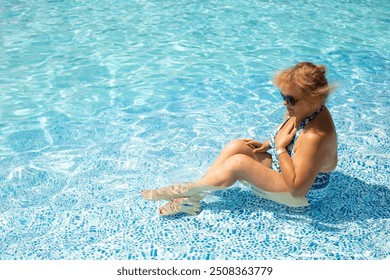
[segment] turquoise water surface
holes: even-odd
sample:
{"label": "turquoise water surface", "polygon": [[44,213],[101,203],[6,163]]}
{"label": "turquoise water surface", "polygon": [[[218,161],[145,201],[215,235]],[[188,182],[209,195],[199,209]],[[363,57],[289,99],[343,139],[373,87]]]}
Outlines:
{"label": "turquoise water surface", "polygon": [[[1,0],[0,8],[0,259],[246,259],[382,259],[390,257],[390,130],[389,126],[390,42],[390,2],[385,0],[361,1],[249,1],[144,0],[96,1]],[[140,190],[196,179],[204,173],[225,144],[235,138],[253,138],[263,141],[284,115],[283,106],[278,92],[271,82],[276,71],[293,65],[300,61],[310,61],[328,66],[329,80],[338,85],[327,105],[334,118],[339,140],[339,164],[326,191],[308,194],[312,206],[299,211],[258,198],[245,186],[238,183],[226,191],[218,192],[202,201],[203,211],[197,216],[178,215],[162,219],[156,212],[160,203],[143,201]]]}

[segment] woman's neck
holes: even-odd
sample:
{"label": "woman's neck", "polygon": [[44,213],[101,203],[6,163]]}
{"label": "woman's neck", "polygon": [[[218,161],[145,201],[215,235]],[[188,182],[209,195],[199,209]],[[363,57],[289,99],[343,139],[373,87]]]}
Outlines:
{"label": "woman's neck", "polygon": [[314,106],[306,111],[301,115],[300,116],[296,116],[296,118],[297,122],[301,122],[307,118],[309,117],[316,112],[320,111],[321,109],[324,105],[321,104],[319,105]]}

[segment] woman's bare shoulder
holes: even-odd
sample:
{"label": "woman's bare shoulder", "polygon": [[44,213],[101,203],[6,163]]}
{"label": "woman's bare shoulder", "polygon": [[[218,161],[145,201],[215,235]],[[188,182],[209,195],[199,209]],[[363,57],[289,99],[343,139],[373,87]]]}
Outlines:
{"label": "woman's bare shoulder", "polygon": [[330,114],[325,114],[317,119],[313,120],[303,134],[301,140],[300,146],[311,146],[317,150],[319,155],[322,155],[320,160],[322,163],[321,172],[329,172],[335,169],[337,165],[338,159],[337,153],[338,147],[337,135],[333,121]]}
{"label": "woman's bare shoulder", "polygon": [[325,108],[323,114],[320,114],[307,125],[304,130],[304,134],[305,134],[310,137],[311,136],[316,135],[320,137],[322,141],[328,141],[335,140],[336,136],[336,131],[334,123],[329,111]]}
{"label": "woman's bare shoulder", "polygon": [[337,136],[334,124],[331,116],[327,110],[324,113],[319,115],[309,123],[306,126],[299,137],[297,143],[297,150],[303,146],[310,146],[322,154],[326,155],[330,155],[334,158],[337,153]]}

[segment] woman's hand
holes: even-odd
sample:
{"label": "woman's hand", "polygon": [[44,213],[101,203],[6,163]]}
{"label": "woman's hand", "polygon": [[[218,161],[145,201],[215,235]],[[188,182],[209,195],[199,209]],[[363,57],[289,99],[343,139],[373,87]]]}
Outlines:
{"label": "woman's hand", "polygon": [[245,141],[248,146],[252,148],[254,153],[256,153],[265,152],[269,150],[269,145],[268,141],[267,141],[263,143],[260,142],[252,139],[243,139],[243,141]]}
{"label": "woman's hand", "polygon": [[293,139],[297,131],[297,128],[294,127],[294,123],[292,122],[288,124],[286,124],[286,127],[280,130],[277,135],[275,139],[275,145],[277,150],[286,148],[291,142]]}

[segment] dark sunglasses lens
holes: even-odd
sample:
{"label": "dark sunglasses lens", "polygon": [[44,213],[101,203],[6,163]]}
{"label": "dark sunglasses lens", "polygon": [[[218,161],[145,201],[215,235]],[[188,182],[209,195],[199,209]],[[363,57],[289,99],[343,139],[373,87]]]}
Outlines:
{"label": "dark sunglasses lens", "polygon": [[285,98],[286,102],[290,104],[292,106],[294,106],[296,102],[294,98],[290,96],[286,96]]}
{"label": "dark sunglasses lens", "polygon": [[296,100],[291,96],[288,96],[284,95],[280,90],[280,93],[284,101],[285,100],[289,105],[294,106],[296,104]]}

